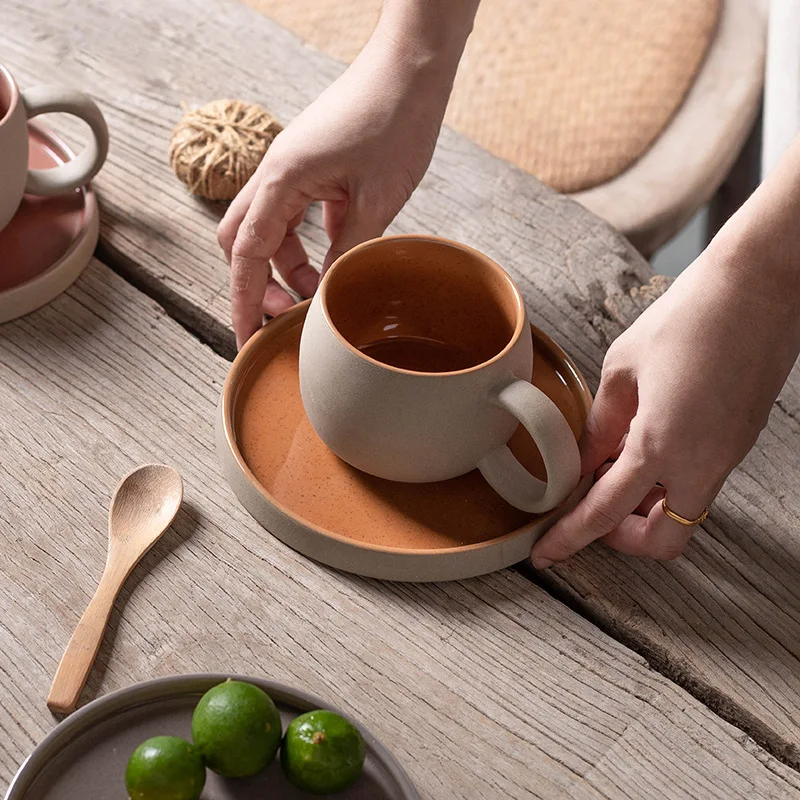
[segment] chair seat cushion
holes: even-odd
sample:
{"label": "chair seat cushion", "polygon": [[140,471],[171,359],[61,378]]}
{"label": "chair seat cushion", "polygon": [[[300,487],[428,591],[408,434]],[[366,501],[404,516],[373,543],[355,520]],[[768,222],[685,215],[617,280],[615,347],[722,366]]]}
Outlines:
{"label": "chair seat cushion", "polygon": [[[714,34],[722,0],[483,0],[459,72],[445,122],[497,155],[507,159],[562,192],[574,192],[601,184],[621,173],[646,151],[675,113],[699,69]],[[380,11],[381,0],[246,0],[334,58],[352,60],[370,34]]]}

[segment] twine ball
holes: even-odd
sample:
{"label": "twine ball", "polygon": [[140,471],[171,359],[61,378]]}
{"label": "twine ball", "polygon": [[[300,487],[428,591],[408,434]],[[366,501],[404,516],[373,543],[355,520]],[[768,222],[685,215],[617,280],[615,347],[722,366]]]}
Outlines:
{"label": "twine ball", "polygon": [[261,106],[236,100],[225,99],[214,101],[194,110],[188,110],[172,132],[169,149],[169,162],[176,175],[188,188],[191,193],[213,200],[232,200],[254,172],[277,134],[282,130],[282,126]]}

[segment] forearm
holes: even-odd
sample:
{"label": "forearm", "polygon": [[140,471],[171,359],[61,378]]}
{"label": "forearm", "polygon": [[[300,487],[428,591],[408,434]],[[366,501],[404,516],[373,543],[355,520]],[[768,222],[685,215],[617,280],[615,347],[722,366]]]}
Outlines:
{"label": "forearm", "polygon": [[385,0],[379,22],[362,56],[369,58],[388,56],[401,72],[448,96],[466,42],[471,32],[479,0]]}
{"label": "forearm", "polygon": [[462,54],[464,46],[472,28],[479,0],[385,0],[380,20],[375,32],[379,36],[392,40],[397,47],[412,57],[422,60],[433,60],[455,67]]}
{"label": "forearm", "polygon": [[[758,376],[776,395],[800,352],[800,135],[769,176],[717,235],[699,261],[703,278],[700,290],[715,300],[711,307],[724,308],[723,317],[734,325],[729,334],[742,341],[757,340],[767,331],[772,353]],[[705,321],[710,327],[719,324],[712,315]]]}

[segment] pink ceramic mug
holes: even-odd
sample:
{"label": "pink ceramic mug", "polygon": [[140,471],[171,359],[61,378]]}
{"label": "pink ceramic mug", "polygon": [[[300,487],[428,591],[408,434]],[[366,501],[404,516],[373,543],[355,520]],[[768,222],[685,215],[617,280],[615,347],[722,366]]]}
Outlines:
{"label": "pink ceramic mug", "polygon": [[[7,69],[0,64],[0,231],[4,228],[14,216],[25,193],[50,196],[71,190],[89,181],[100,169],[106,157],[108,148],[108,129],[98,106],[87,96],[79,92],[48,86],[41,86],[22,92]],[[82,118],[91,128],[92,140],[79,156],[65,164],[46,170],[28,170],[28,120],[37,115],[51,112],[66,112]]]}

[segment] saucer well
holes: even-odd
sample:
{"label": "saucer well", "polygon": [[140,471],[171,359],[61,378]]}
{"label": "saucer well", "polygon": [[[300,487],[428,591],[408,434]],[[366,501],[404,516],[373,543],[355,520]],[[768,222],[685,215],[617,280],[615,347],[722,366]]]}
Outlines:
{"label": "saucer well", "polygon": [[[335,568],[370,577],[402,581],[435,581],[461,579],[499,570],[528,558],[532,544],[588,491],[593,478],[587,475],[563,505],[543,515],[529,515],[505,503],[476,471],[452,480],[426,484],[397,483],[373,477],[354,469],[334,455],[317,436],[305,414],[299,391],[298,358],[301,329],[309,306],[308,300],[271,321],[247,343],[235,360],[224,384],[218,415],[217,447],[227,480],[246,509],[269,532],[304,555]],[[548,337],[532,325],[534,344],[533,382],[556,403],[579,437],[592,399],[587,385],[570,358]],[[541,459],[529,435],[520,426],[509,444],[526,468],[543,478]]]}
{"label": "saucer well", "polygon": [[[29,313],[50,301],[67,289],[89,263],[99,235],[99,217],[95,195],[89,185],[54,197],[25,196],[13,219],[0,233],[0,324]],[[56,166],[75,156],[51,131],[36,123],[29,123],[29,167],[40,169]]]}

